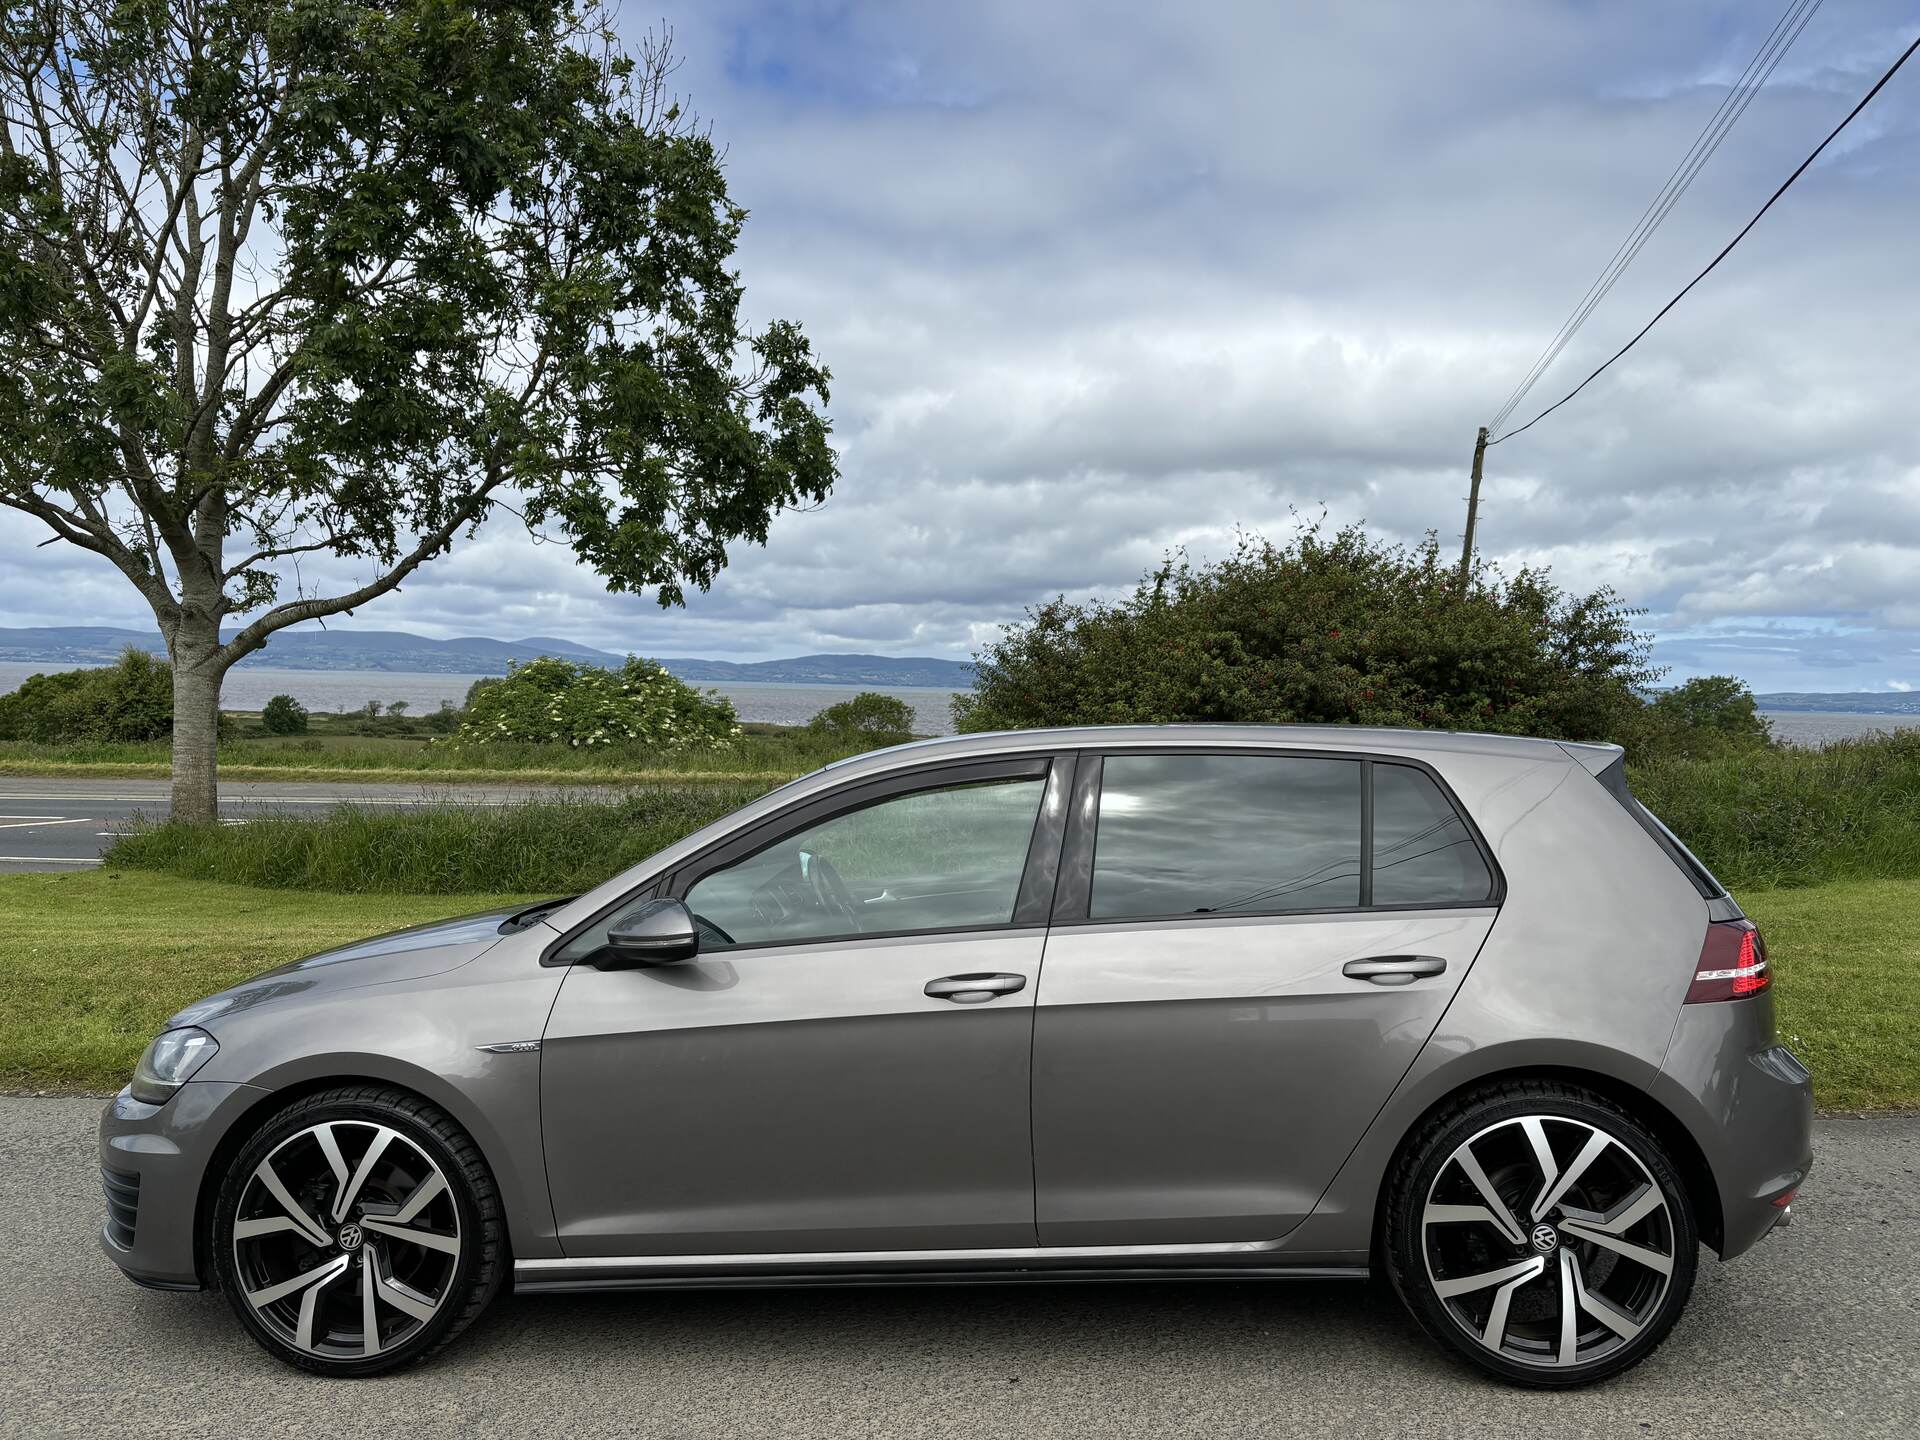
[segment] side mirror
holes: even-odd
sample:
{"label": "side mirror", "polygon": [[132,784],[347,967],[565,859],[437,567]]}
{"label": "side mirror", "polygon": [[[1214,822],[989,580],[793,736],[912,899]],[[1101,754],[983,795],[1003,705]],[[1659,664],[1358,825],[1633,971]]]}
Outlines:
{"label": "side mirror", "polygon": [[694,958],[699,950],[699,930],[690,911],[681,899],[656,899],[621,917],[608,932],[606,945],[593,962],[603,970],[674,964]]}

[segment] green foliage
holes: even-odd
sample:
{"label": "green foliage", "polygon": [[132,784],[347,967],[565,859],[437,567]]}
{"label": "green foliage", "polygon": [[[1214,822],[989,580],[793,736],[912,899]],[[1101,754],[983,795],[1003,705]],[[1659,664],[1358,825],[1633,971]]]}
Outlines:
{"label": "green foliage", "polygon": [[1708,759],[1668,758],[1629,766],[1633,792],[1669,825],[1729,888],[1803,887],[1844,879],[1920,877],[1920,732],[1905,731],[1831,743],[1823,748],[1757,747]]}
{"label": "green foliage", "polygon": [[911,707],[899,698],[878,692],[866,691],[820,710],[809,722],[809,728],[818,734],[843,738],[871,747],[898,744],[910,739],[915,718]]}
{"label": "green foliage", "polygon": [[1767,720],[1758,713],[1754,698],[1743,682],[1728,676],[1698,677],[1659,694],[1626,717],[1610,738],[1626,748],[1630,761],[1647,762],[1670,758],[1704,759],[1749,753],[1765,748],[1771,742]]}
{"label": "green foliage", "polygon": [[618,671],[547,656],[514,666],[503,680],[475,688],[457,737],[462,745],[490,745],[506,742],[557,744],[575,748],[640,744],[664,750],[724,748],[738,736],[739,728],[732,704],[718,695],[703,695],[652,662],[629,656]]}
{"label": "green foliage", "polygon": [[262,711],[262,725],[269,733],[277,735],[303,734],[308,730],[309,711],[290,695],[280,694],[269,699]]}
{"label": "green foliage", "polygon": [[440,806],[409,808],[343,806],[321,817],[261,818],[237,828],[171,824],[139,826],[113,843],[104,859],[108,867],[166,871],[187,878],[266,887],[369,893],[448,894],[478,891],[561,894],[585,891],[765,792],[766,782],[717,785],[663,785],[636,789],[616,801],[562,800],[501,807]]}
{"label": "green foliage", "polygon": [[139,649],[129,646],[113,666],[31,676],[19,689],[0,697],[0,739],[50,743],[150,741],[172,734],[172,676],[168,664]]}
{"label": "green foliage", "polygon": [[1172,558],[1118,603],[1069,604],[1063,597],[1040,607],[976,657],[977,688],[955,700],[955,722],[966,732],[1048,725],[1190,721],[1343,723],[1480,730],[1582,739],[1607,739],[1640,704],[1635,691],[1653,678],[1646,638],[1632,628],[1634,613],[1607,588],[1576,598],[1552,585],[1544,571],[1524,570],[1509,579],[1484,568],[1463,597],[1433,534],[1411,549],[1370,539],[1358,525],[1328,535],[1309,523],[1283,544],[1244,534],[1230,557],[1206,568]]}

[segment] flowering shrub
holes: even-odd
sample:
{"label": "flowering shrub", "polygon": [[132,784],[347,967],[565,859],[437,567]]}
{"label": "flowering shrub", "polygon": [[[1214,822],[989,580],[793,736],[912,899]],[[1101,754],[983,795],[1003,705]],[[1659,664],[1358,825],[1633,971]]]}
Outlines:
{"label": "flowering shrub", "polygon": [[652,662],[630,656],[617,671],[546,656],[511,667],[508,676],[474,685],[457,738],[460,742],[503,742],[558,743],[577,748],[633,743],[662,749],[723,748],[741,732],[732,704],[720,696],[698,692]]}

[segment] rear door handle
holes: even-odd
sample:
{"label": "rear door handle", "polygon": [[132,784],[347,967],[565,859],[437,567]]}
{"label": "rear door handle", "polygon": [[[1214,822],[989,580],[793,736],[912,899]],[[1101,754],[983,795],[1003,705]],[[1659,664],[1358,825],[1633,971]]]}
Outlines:
{"label": "rear door handle", "polygon": [[976,973],[951,976],[928,981],[923,990],[928,997],[946,999],[959,1004],[976,1004],[991,1000],[1000,995],[1015,993],[1026,987],[1026,976],[1004,973]]}
{"label": "rear door handle", "polygon": [[1381,956],[1351,961],[1344,965],[1342,973],[1347,977],[1367,980],[1381,986],[1403,986],[1420,977],[1442,974],[1447,966],[1444,957],[1421,955],[1401,955],[1397,956]]}

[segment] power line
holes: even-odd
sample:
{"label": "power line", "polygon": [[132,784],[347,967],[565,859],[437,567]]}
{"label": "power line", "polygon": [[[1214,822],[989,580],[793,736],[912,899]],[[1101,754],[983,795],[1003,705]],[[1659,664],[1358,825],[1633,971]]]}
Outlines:
{"label": "power line", "polygon": [[1723,249],[1683,288],[1671,299],[1625,344],[1562,398],[1524,424],[1487,443],[1498,444],[1527,430],[1577,396],[1596,378],[1627,353],[1668,313],[1730,254],[1760,220],[1826,149],[1871,102],[1920,47],[1920,36],[1916,38],[1845,117],[1788,177]]}
{"label": "power line", "polygon": [[1496,432],[1560,355],[1631,264],[1688,189],[1816,13],[1824,0],[1792,0],[1788,7],[1677,166],[1552,339],[1488,424]]}

